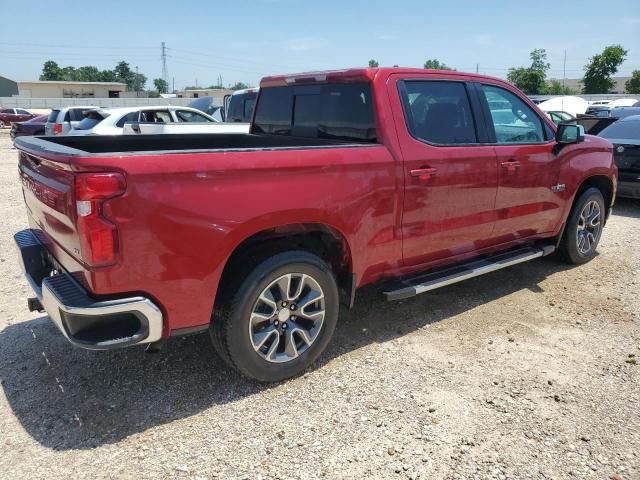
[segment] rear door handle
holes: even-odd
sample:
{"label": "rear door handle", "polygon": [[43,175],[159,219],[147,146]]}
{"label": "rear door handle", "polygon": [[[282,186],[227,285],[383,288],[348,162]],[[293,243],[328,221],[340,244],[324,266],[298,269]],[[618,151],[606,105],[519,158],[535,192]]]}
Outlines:
{"label": "rear door handle", "polygon": [[521,166],[520,162],[516,160],[512,159],[513,160],[506,161],[501,163],[501,167],[506,169],[508,173],[515,173]]}
{"label": "rear door handle", "polygon": [[418,169],[413,169],[409,171],[410,176],[415,177],[419,179],[421,183],[425,183],[431,180],[432,177],[436,175],[437,169],[429,167],[423,167]]}

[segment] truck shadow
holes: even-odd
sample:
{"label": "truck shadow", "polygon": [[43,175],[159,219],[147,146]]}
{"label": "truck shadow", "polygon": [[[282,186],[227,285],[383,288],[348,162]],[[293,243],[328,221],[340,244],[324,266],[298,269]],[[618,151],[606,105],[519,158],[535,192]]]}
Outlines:
{"label": "truck shadow", "polygon": [[640,199],[617,198],[613,209],[613,216],[622,216],[630,218],[640,218]]}
{"label": "truck shadow", "polygon": [[[141,348],[107,352],[92,352],[73,348],[65,341],[46,316],[8,326],[0,334],[0,381],[15,416],[27,432],[43,446],[56,450],[88,449],[117,442],[133,434],[196,414],[214,406],[221,406],[257,394],[269,386],[245,379],[228,368],[213,352],[206,334],[174,340],[166,349],[156,354],[145,354]],[[541,292],[540,281],[569,267],[551,259],[542,259],[435,291],[400,303],[387,303],[377,287],[363,288],[352,311],[343,310],[333,342],[319,363],[325,364],[334,358],[372,343],[382,343],[522,289]]]}

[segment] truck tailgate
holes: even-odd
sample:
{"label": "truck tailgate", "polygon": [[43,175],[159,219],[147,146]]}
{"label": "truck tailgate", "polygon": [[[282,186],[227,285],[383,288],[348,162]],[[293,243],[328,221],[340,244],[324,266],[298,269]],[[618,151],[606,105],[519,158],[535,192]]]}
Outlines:
{"label": "truck tailgate", "polygon": [[63,250],[66,255],[60,255],[58,259],[67,269],[71,265],[65,265],[64,257],[70,256],[77,260],[80,258],[80,241],[76,231],[74,201],[73,197],[74,175],[68,162],[63,160],[57,161],[46,159],[21,151],[19,155],[19,174],[30,225],[36,235],[49,249],[56,256],[56,252]]}

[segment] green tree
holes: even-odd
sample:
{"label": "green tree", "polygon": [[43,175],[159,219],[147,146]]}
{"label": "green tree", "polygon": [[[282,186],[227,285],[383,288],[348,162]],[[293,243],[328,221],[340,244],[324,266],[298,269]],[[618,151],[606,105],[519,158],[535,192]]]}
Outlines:
{"label": "green tree", "polygon": [[240,90],[250,88],[249,85],[248,85],[243,82],[237,82],[235,85],[231,86],[231,89],[234,90]]}
{"label": "green tree", "polygon": [[624,61],[628,53],[621,45],[610,45],[605,48],[602,53],[591,57],[590,62],[585,67],[585,72],[582,83],[584,84],[583,93],[588,94],[609,93],[614,85],[611,76],[617,72],[619,67]]}
{"label": "green tree", "polygon": [[167,93],[168,87],[168,82],[161,78],[157,78],[153,80],[153,81],[155,88],[159,93]]}
{"label": "green tree", "polygon": [[631,77],[625,84],[625,89],[626,93],[635,94],[640,94],[640,70],[634,70]]}
{"label": "green tree", "polygon": [[443,63],[436,59],[427,59],[424,65],[425,70],[426,69],[447,70],[456,70],[452,68]]}
{"label": "green tree", "polygon": [[139,73],[135,73],[133,78],[133,82],[134,84],[133,90],[138,91],[144,90],[145,89],[145,85],[147,81],[147,77],[144,75]]}
{"label": "green tree", "polygon": [[91,66],[83,66],[78,68],[77,67],[75,74],[79,81],[92,82],[99,81],[100,73],[97,67]]}
{"label": "green tree", "polygon": [[507,76],[507,80],[527,94],[540,94],[544,92],[546,87],[545,81],[546,77],[546,71],[550,68],[550,64],[546,60],[546,51],[543,49],[535,49],[529,54],[532,62],[530,67],[511,68]]}
{"label": "green tree", "polygon": [[[136,86],[136,82],[140,78],[136,77],[136,73],[131,70],[128,63],[124,61],[120,61],[114,69],[116,75],[117,81],[121,82],[126,83],[129,90],[135,90]],[[145,79],[146,82],[146,76]]]}
{"label": "green tree", "polygon": [[39,78],[39,80],[44,81],[52,81],[61,80],[62,74],[61,69],[56,62],[50,60],[45,62],[43,66],[42,73]]}
{"label": "green tree", "polygon": [[379,62],[374,59],[370,59],[368,63],[369,68],[375,68],[379,67]]}
{"label": "green tree", "polygon": [[158,98],[160,95],[158,91],[156,90],[149,90],[147,93],[149,98]]}
{"label": "green tree", "polygon": [[558,80],[550,80],[545,86],[545,87],[541,93],[549,95],[574,95],[578,93],[577,91],[569,87],[565,86],[563,88],[562,83]]}

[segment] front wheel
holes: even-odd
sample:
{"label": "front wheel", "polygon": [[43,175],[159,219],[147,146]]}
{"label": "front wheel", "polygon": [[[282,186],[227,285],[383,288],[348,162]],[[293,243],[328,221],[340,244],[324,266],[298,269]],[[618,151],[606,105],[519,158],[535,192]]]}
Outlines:
{"label": "front wheel", "polygon": [[602,234],[606,212],[604,199],[600,191],[595,188],[588,188],[575,201],[565,227],[564,233],[559,248],[559,254],[564,260],[574,264],[583,264],[594,258],[596,254],[596,249]]}
{"label": "front wheel", "polygon": [[325,349],[331,338],[338,318],[339,302],[337,284],[329,266],[319,257],[304,251],[290,251],[275,255],[259,264],[227,294],[226,305],[218,305],[210,331],[214,346],[223,359],[246,376],[262,381],[279,381],[299,374],[312,364]]}
{"label": "front wheel", "polygon": [[4,121],[0,120],[0,129],[5,127],[5,125]]}

